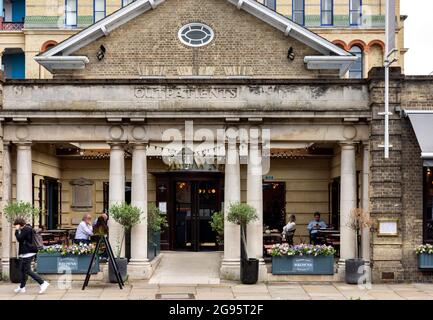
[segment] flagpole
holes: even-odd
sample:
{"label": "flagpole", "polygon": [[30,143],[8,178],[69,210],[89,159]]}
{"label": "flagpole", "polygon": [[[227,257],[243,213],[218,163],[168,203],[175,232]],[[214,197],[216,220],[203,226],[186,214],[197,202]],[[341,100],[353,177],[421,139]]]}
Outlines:
{"label": "flagpole", "polygon": [[390,60],[390,58],[395,51],[395,0],[386,0],[385,31],[385,56],[384,60],[385,82],[384,112],[378,115],[384,115],[384,144],[380,146],[384,148],[384,158],[387,159],[389,158],[389,151],[391,146],[389,142],[389,118],[392,114],[389,110],[389,71],[390,65],[397,59]]}

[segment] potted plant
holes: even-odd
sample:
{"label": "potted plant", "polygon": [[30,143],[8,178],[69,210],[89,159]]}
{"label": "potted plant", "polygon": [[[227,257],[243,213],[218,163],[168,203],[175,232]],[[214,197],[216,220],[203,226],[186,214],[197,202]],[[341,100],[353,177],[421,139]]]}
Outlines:
{"label": "potted plant", "polygon": [[258,281],[258,276],[259,260],[254,258],[249,258],[247,250],[247,239],[246,234],[247,226],[249,223],[258,219],[256,209],[247,204],[243,203],[231,203],[228,210],[227,220],[231,222],[240,226],[240,239],[241,261],[240,271],[241,281],[244,284],[254,284]]}
{"label": "potted plant", "polygon": [[211,221],[210,219],[209,223],[212,229],[216,234],[216,243],[217,241],[218,250],[223,250],[224,236],[224,213],[225,212],[221,211],[219,212],[215,212],[212,216]]}
{"label": "potted plant", "polygon": [[[3,209],[6,219],[10,225],[13,225],[14,221],[19,218],[23,219],[27,222],[32,222],[34,217],[38,216],[39,210],[33,207],[32,203],[26,202],[21,201],[19,202],[9,202]],[[12,283],[20,283],[21,274],[19,266],[19,260],[15,251],[9,261],[10,267],[10,272],[9,276]],[[12,235],[14,234],[12,231]]]}
{"label": "potted plant", "polygon": [[272,274],[281,275],[291,275],[295,274],[300,275],[334,275],[334,256],[336,251],[332,246],[303,244],[293,246],[286,243],[273,245],[269,252],[272,257]]}
{"label": "potted plant", "polygon": [[168,225],[166,217],[158,207],[153,203],[149,203],[148,208],[148,259],[153,260],[159,254],[160,250],[160,237],[161,233]]}
{"label": "potted plant", "polygon": [[419,269],[424,270],[433,270],[433,245],[431,244],[425,244],[418,246],[415,250],[415,251],[418,257],[418,265]]}
{"label": "potted plant", "polygon": [[[112,205],[109,209],[109,216],[123,227],[121,239],[115,245],[116,262],[121,276],[124,281],[127,275],[127,265],[128,261],[125,257],[121,257],[122,250],[125,240],[125,233],[129,231],[136,225],[141,221],[142,210],[139,208],[126,203],[121,203]],[[113,268],[111,264],[109,264],[109,281],[112,283],[116,283],[117,281]]]}
{"label": "potted plant", "polygon": [[[93,254],[95,250],[95,244],[87,244],[79,243],[81,244],[65,245],[54,245],[46,247],[40,250],[37,255],[37,272],[43,274],[61,274],[65,273],[78,274],[86,274]],[[91,271],[94,275],[99,272],[99,259],[95,259]]]}
{"label": "potted plant", "polygon": [[370,228],[372,225],[372,221],[370,218],[369,214],[360,208],[356,208],[351,210],[350,218],[347,226],[355,231],[355,259],[347,259],[345,262],[345,276],[347,284],[358,284],[365,272],[364,267],[365,261],[361,257],[361,233],[364,228]]}

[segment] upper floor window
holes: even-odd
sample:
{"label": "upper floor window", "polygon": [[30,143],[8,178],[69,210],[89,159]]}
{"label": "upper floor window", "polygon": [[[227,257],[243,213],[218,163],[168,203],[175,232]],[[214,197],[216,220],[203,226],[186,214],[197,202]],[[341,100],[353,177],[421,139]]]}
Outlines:
{"label": "upper floor window", "polygon": [[104,0],[94,0],[94,22],[96,22],[106,17],[106,1]]}
{"label": "upper floor window", "polygon": [[267,7],[275,11],[276,9],[276,4],[277,0],[265,0],[264,3]]}
{"label": "upper floor window", "polygon": [[131,3],[135,1],[136,0],[122,0],[122,7],[123,7],[130,4]]}
{"label": "upper floor window", "polygon": [[321,25],[324,26],[332,26],[333,24],[333,0],[321,0]]}
{"label": "upper floor window", "polygon": [[362,24],[362,0],[349,0],[349,13],[350,25],[353,26],[358,26]]}
{"label": "upper floor window", "polygon": [[65,25],[74,27],[77,26],[77,4],[78,0],[65,0]]}
{"label": "upper floor window", "polygon": [[351,66],[349,70],[349,78],[359,79],[363,78],[363,54],[362,49],[358,46],[353,46],[350,50],[351,53],[358,57],[358,58]]}
{"label": "upper floor window", "polygon": [[301,25],[304,25],[305,23],[305,1],[303,0],[293,0],[292,9],[292,20],[297,23]]}

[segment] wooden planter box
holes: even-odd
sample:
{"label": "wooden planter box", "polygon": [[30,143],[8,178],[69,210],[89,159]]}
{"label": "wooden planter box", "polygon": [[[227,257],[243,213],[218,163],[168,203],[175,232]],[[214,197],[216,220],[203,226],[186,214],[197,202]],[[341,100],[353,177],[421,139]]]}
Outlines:
{"label": "wooden planter box", "polygon": [[[91,260],[92,255],[69,255],[63,256],[60,254],[37,253],[37,272],[43,274],[62,274],[66,273],[79,274],[86,274]],[[96,256],[92,269],[92,274],[95,274],[99,272],[99,258],[100,257]]]}
{"label": "wooden planter box", "polygon": [[272,257],[272,274],[277,275],[334,275],[334,255],[330,256],[282,256]]}
{"label": "wooden planter box", "polygon": [[156,232],[158,233],[150,234],[149,233],[148,242],[148,257],[149,261],[152,261],[155,257],[159,255],[160,251],[160,232]]}
{"label": "wooden planter box", "polygon": [[428,254],[424,253],[418,255],[418,263],[419,269],[424,270],[433,270],[433,254]]}

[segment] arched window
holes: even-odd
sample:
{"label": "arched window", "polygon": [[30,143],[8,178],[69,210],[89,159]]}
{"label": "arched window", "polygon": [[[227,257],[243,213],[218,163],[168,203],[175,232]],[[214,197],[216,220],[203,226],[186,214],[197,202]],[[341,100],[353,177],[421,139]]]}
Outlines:
{"label": "arched window", "polygon": [[349,70],[349,78],[351,78],[358,79],[363,78],[363,53],[362,49],[358,46],[353,46],[350,50],[351,53],[358,57],[358,58],[351,66]]}

